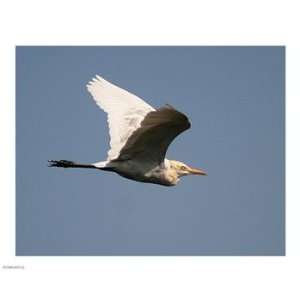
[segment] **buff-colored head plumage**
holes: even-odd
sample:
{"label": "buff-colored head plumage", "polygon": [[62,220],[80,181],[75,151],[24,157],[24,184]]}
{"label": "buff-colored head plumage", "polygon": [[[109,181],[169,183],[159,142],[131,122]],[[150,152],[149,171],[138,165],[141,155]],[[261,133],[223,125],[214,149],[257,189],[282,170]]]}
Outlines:
{"label": "buff-colored head plumage", "polygon": [[174,170],[175,170],[178,176],[179,177],[187,175],[206,175],[206,173],[202,170],[197,168],[193,168],[179,161],[171,160],[170,161],[170,168]]}

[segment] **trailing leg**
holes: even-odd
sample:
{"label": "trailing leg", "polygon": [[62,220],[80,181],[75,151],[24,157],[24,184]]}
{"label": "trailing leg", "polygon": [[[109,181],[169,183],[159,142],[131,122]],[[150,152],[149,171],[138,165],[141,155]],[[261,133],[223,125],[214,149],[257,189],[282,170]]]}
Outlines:
{"label": "trailing leg", "polygon": [[76,163],[71,161],[65,160],[49,160],[49,167],[54,167],[71,168],[90,168],[97,169],[97,167],[91,164],[84,164]]}

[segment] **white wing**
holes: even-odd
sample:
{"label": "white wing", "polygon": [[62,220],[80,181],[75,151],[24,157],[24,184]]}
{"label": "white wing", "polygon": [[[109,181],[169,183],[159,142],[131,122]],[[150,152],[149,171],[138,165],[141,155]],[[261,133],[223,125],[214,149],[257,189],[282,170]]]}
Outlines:
{"label": "white wing", "polygon": [[98,106],[108,114],[108,119],[110,138],[110,149],[108,152],[108,156],[107,160],[112,160],[118,157],[121,150],[134,131],[139,128],[142,121],[147,114],[156,110],[141,99],[125,90],[114,85],[97,75],[94,79],[87,84],[87,88]]}

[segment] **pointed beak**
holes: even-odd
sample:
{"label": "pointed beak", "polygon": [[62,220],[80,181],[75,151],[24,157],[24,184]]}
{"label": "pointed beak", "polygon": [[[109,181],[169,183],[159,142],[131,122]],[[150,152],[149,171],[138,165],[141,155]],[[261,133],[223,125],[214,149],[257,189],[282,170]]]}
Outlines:
{"label": "pointed beak", "polygon": [[200,169],[196,168],[190,168],[189,170],[190,174],[201,175],[207,175],[207,173]]}

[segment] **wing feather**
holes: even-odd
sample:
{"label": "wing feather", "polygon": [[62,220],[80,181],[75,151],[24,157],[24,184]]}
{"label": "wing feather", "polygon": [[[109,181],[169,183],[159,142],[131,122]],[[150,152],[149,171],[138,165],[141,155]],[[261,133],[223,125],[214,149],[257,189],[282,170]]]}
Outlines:
{"label": "wing feather", "polygon": [[164,160],[168,147],[173,140],[182,132],[190,128],[190,123],[187,117],[182,113],[176,110],[172,107],[168,105],[157,110],[149,112],[141,123],[139,128],[132,134],[125,145],[121,150],[118,160],[136,159],[150,162],[154,164],[161,164]]}
{"label": "wing feather", "polygon": [[135,131],[139,128],[142,121],[149,112],[154,111],[154,108],[149,105],[141,99],[125,90],[120,88],[104,79],[97,74],[95,79],[94,77],[87,85],[87,88],[98,106],[106,112],[108,116],[108,120],[110,139],[110,149],[108,152],[108,160],[116,159],[119,155],[121,150],[124,146],[131,135]]}

